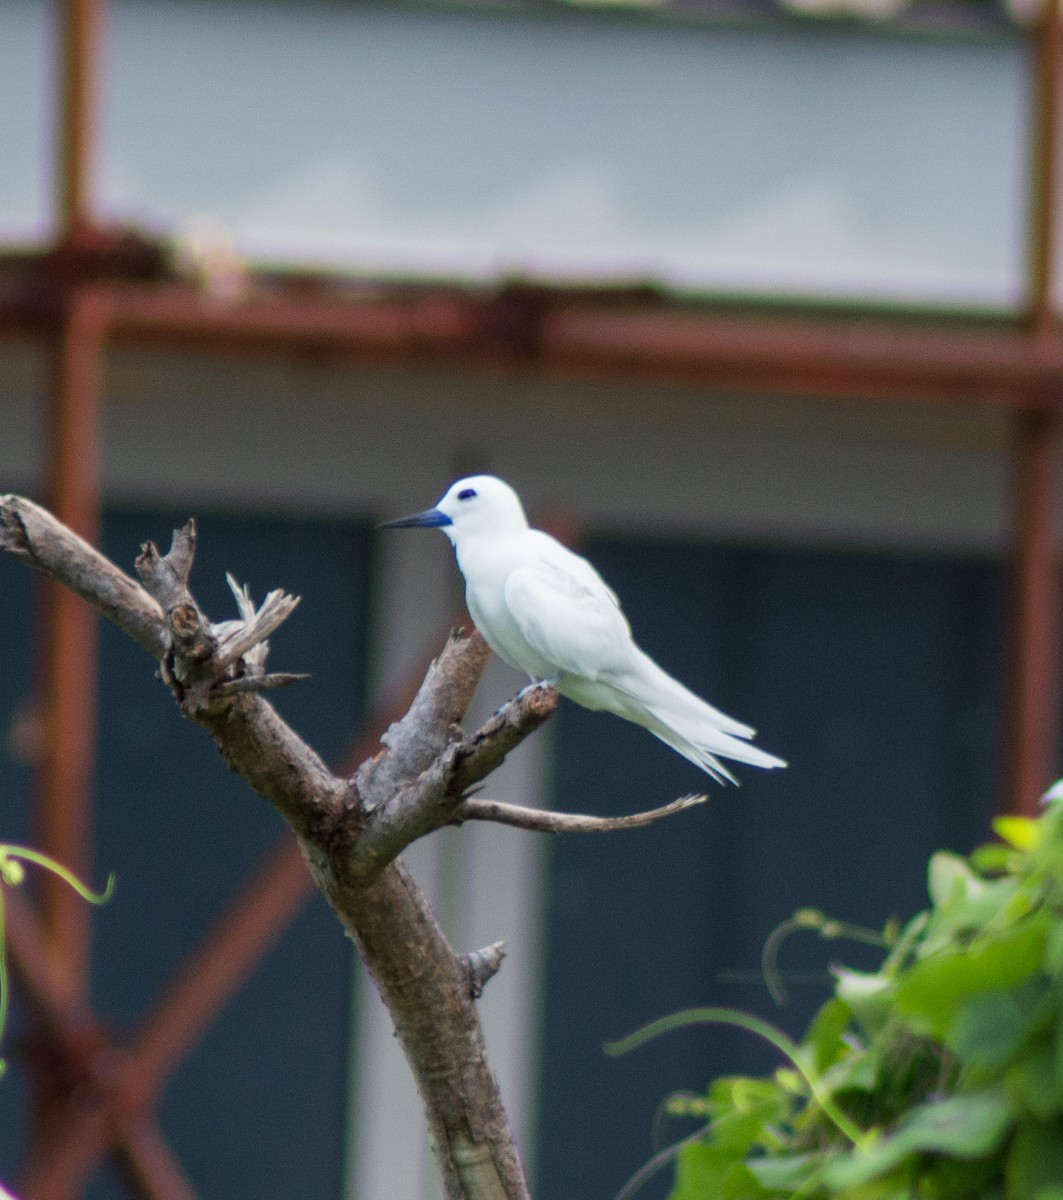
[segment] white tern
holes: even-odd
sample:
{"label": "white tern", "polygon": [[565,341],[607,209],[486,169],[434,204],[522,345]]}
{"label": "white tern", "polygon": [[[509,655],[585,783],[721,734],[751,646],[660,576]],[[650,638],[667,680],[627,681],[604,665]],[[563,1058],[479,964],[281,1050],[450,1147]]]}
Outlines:
{"label": "white tern", "polygon": [[530,528],[518,496],[510,486],[491,475],[478,475],[457,480],[434,508],[385,523],[383,527],[438,527],[451,540],[465,582],[468,611],[489,647],[506,662],[589,709],[608,711],[642,726],[717,780],[734,779],[718,756],[765,768],[785,767],[785,761],[749,743],[755,731],[714,708],[670,676],[636,645],[617,597],[589,563],[544,532]]}

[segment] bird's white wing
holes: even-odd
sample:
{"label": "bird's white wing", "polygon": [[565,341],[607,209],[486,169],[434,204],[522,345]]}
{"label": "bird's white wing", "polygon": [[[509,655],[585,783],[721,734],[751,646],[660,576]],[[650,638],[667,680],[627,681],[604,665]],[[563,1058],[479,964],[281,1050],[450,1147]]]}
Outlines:
{"label": "bird's white wing", "polygon": [[617,598],[587,561],[567,552],[543,556],[510,572],[503,591],[508,612],[526,641],[560,673],[595,680],[604,672],[620,670],[628,665],[633,649],[629,625],[619,608]]}

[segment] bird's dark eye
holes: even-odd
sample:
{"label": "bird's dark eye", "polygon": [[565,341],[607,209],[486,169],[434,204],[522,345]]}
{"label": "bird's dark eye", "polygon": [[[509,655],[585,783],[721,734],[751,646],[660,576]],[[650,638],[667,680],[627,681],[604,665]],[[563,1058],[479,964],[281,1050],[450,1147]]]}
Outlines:
{"label": "bird's dark eye", "polygon": [[477,494],[474,488],[466,488],[458,493],[457,498],[460,501],[466,501],[476,497]]}

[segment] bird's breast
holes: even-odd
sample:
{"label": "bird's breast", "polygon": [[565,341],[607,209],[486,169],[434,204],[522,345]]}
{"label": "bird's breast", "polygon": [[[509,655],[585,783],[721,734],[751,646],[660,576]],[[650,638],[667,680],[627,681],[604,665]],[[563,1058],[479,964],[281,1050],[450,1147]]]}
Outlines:
{"label": "bird's breast", "polygon": [[556,668],[529,644],[506,604],[504,586],[477,585],[467,581],[466,594],[467,605],[474,622],[490,648],[508,664],[524,672],[533,680],[545,680],[556,674]]}

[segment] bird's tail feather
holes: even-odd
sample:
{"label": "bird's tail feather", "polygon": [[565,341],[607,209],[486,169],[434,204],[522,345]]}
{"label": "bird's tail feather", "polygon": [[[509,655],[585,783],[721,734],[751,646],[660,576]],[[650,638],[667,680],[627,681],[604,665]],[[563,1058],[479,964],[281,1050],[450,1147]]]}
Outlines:
{"label": "bird's tail feather", "polygon": [[768,769],[787,766],[786,761],[748,742],[756,730],[735,720],[710,705],[670,676],[647,656],[640,653],[640,671],[623,689],[642,711],[640,723],[680,754],[718,780],[737,781],[720,761],[721,757]]}
{"label": "bird's tail feather", "polygon": [[682,729],[672,717],[669,722],[657,717],[645,723],[647,729],[677,752],[718,780],[727,780],[737,783],[736,779],[719,759],[725,758],[766,769],[785,767],[786,761],[749,743],[718,732],[708,731],[703,728],[693,731]]}

